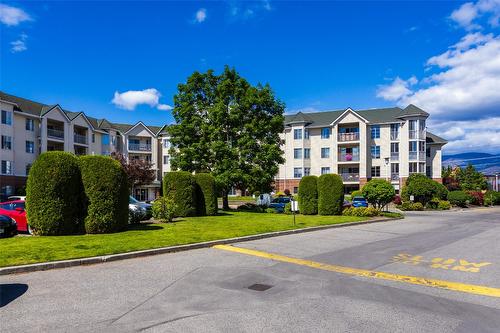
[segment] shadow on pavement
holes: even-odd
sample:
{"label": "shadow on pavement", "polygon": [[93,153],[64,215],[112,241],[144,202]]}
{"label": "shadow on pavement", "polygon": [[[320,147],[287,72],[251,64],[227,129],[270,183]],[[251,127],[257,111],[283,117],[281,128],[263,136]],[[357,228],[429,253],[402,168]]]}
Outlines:
{"label": "shadow on pavement", "polygon": [[28,285],[26,284],[15,283],[13,284],[0,284],[0,308],[5,306],[16,299],[24,294],[28,289]]}

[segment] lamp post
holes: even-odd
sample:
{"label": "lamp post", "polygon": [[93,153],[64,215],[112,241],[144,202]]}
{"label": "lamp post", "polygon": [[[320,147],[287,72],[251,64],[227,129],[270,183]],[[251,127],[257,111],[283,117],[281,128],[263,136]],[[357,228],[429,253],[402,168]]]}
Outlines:
{"label": "lamp post", "polygon": [[388,168],[390,160],[390,158],[389,157],[385,157],[384,160],[386,168],[386,172],[387,180],[390,182],[389,168]]}

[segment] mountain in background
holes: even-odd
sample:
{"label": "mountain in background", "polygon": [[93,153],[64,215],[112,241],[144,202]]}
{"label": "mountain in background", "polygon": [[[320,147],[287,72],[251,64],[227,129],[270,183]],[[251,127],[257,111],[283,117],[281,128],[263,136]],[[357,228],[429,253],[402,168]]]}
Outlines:
{"label": "mountain in background", "polygon": [[465,167],[469,164],[472,164],[476,169],[484,174],[489,174],[500,173],[500,154],[495,155],[493,154],[474,152],[466,152],[468,153],[463,153],[451,155],[443,155],[442,159],[442,163],[444,167],[450,166],[454,167],[456,166]]}

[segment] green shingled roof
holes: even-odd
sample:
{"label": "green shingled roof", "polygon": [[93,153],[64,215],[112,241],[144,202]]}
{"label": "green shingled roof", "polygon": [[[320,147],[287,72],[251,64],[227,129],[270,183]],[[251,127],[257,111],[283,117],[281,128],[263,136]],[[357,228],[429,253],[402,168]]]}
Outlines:
{"label": "green shingled roof", "polygon": [[431,144],[446,144],[448,141],[428,131],[426,131],[426,143]]}

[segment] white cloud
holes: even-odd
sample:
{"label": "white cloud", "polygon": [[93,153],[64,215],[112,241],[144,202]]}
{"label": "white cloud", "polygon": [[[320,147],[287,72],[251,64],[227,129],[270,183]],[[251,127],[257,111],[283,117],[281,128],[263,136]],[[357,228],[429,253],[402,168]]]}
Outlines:
{"label": "white cloud", "polygon": [[28,37],[26,34],[22,33],[19,37],[19,39],[11,42],[11,52],[14,53],[22,52],[27,50],[27,48],[26,41]]}
{"label": "white cloud", "polygon": [[381,85],[377,91],[377,96],[386,100],[395,101],[399,100],[406,97],[412,93],[409,87],[419,82],[414,75],[407,80],[404,80],[399,77],[396,78],[391,84],[387,85]]}
{"label": "white cloud", "polygon": [[200,23],[204,22],[206,20],[207,16],[207,12],[205,8],[200,8],[195,14],[195,22]]}
{"label": "white cloud", "polygon": [[451,13],[450,18],[454,21],[460,26],[468,30],[481,29],[481,26],[474,22],[485,16],[489,17],[488,21],[491,26],[495,27],[499,25],[500,17],[500,0],[480,0],[475,3],[471,2],[467,2]]}
{"label": "white cloud", "polygon": [[260,1],[235,1],[229,2],[229,12],[231,17],[235,20],[240,20],[238,19],[244,20],[252,18],[258,16],[259,13],[264,12],[269,12],[273,9],[269,0],[264,0]]}
{"label": "white cloud", "polygon": [[128,110],[133,110],[139,105],[148,105],[153,108],[157,108],[159,110],[170,110],[173,108],[166,104],[159,104],[159,98],[161,97],[161,93],[157,89],[152,88],[139,91],[127,91],[120,94],[117,90],[114,94],[114,97],[112,101],[117,107]]}
{"label": "white cloud", "polygon": [[29,14],[28,14],[22,9],[10,6],[4,4],[0,4],[0,22],[8,26],[16,26],[22,22],[32,20]]}

